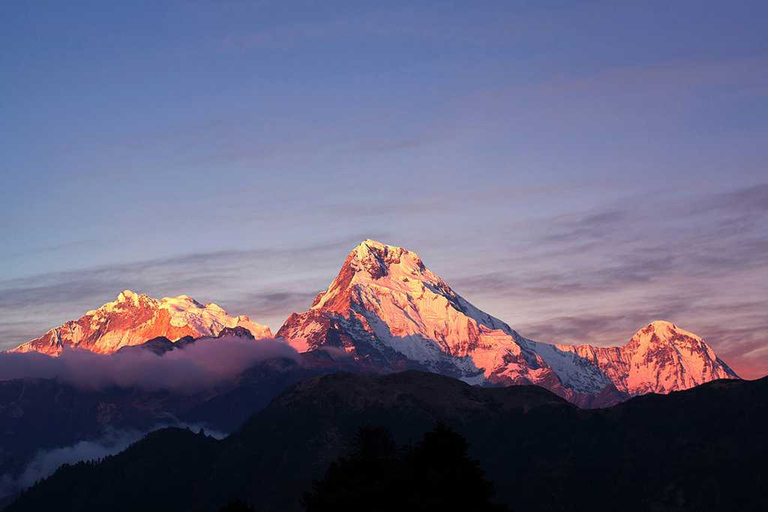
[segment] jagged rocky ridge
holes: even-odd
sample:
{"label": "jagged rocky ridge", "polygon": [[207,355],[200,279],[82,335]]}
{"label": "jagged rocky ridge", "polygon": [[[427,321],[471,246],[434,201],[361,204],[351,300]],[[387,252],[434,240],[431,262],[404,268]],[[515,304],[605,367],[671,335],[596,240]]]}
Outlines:
{"label": "jagged rocky ridge", "polygon": [[643,328],[624,347],[605,347],[554,345],[527,340],[505,323],[481,311],[459,295],[426,267],[418,255],[403,248],[366,240],[350,253],[337,276],[326,290],[319,294],[308,311],[292,314],[277,333],[300,352],[328,349],[355,359],[362,365],[376,369],[397,370],[414,367],[459,378],[471,383],[497,385],[538,384],[581,405],[608,405],[631,395],[651,392],[662,393],[689,388],[711,380],[738,377],[699,337],[668,322],[656,321]]}
{"label": "jagged rocky ridge", "polygon": [[194,338],[219,335],[225,328],[244,327],[257,339],[273,337],[270,328],[251,321],[247,316],[230,316],[224,309],[213,303],[203,305],[186,295],[156,299],[147,295],[125,290],[118,295],[117,299],[87,313],[78,320],[69,321],[48,331],[42,336],[18,346],[12,352],[39,352],[50,355],[59,355],[66,347],[74,347],[101,354],[112,354],[124,347],[142,344],[154,338],[161,337],[174,341],[188,336]]}
{"label": "jagged rocky ridge", "polygon": [[[409,250],[366,239],[350,253],[329,288],[318,294],[308,312],[291,314],[277,334],[298,351],[308,354],[304,360],[311,364],[349,369],[351,362],[358,370],[378,372],[420,369],[455,377],[474,384],[495,385],[537,384],[579,405],[591,407],[610,405],[631,396],[650,392],[663,393],[685,389],[716,379],[738,377],[701,338],[668,322],[656,321],[641,329],[624,347],[602,347],[540,343],[523,337],[505,323],[473,306],[424,265],[420,257]],[[241,327],[258,339],[273,336],[268,327],[257,324],[245,316],[232,317],[216,304],[203,305],[186,296],[158,299],[126,290],[115,300],[14,349],[18,352],[34,351],[56,356],[66,347],[75,347],[106,355],[150,341],[147,347],[159,354],[199,336],[217,336],[225,329]]]}

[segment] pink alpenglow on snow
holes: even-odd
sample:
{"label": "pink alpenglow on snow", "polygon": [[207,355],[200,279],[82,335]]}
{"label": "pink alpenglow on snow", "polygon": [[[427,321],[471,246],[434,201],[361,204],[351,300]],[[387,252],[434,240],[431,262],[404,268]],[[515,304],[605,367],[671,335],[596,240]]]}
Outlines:
{"label": "pink alpenglow on snow", "polygon": [[609,348],[547,344],[526,339],[502,321],[478,309],[459,295],[444,281],[428,269],[417,254],[402,248],[366,239],[349,254],[338,275],[326,290],[319,294],[308,311],[290,316],[277,334],[299,351],[310,351],[328,347],[341,349],[365,365],[393,370],[414,366],[481,384],[538,384],[578,403],[587,404],[584,397],[608,393],[612,397],[653,392],[665,393],[688,388],[714,379],[738,377],[698,336],[665,322],[654,322],[637,333],[626,346]]}
{"label": "pink alpenglow on snow", "polygon": [[67,347],[74,347],[100,354],[113,354],[123,347],[141,344],[150,339],[161,336],[174,340],[187,336],[196,338],[204,336],[217,336],[224,328],[242,327],[251,332],[256,339],[273,337],[270,328],[251,321],[247,316],[230,316],[224,309],[213,303],[203,305],[186,295],[157,299],[125,289],[118,295],[117,299],[87,313],[79,319],[51,329],[42,336],[16,347],[12,352],[37,352],[57,356]]}
{"label": "pink alpenglow on snow", "polygon": [[[415,252],[367,239],[352,250],[328,288],[317,295],[309,310],[291,315],[276,334],[294,350],[302,353],[322,349],[332,357],[350,360],[370,371],[385,372],[414,368],[452,376],[473,384],[492,385],[533,384],[543,386],[581,406],[607,406],[629,396],[651,392],[662,393],[686,389],[715,379],[739,378],[701,338],[665,321],[655,321],[639,331],[625,346],[609,347],[542,343],[526,338],[504,322],[484,312],[456,293],[444,280],[430,271]],[[217,336],[237,327],[259,339],[273,336],[268,327],[254,323],[245,316],[232,317],[216,304],[203,305],[186,296],[158,299],[125,290],[116,300],[47,332],[44,336],[18,346],[13,352],[37,352],[58,357],[67,348],[107,355],[161,336],[173,341],[189,335],[194,338]]]}
{"label": "pink alpenglow on snow", "polygon": [[718,379],[737,378],[736,374],[714,352],[700,337],[666,321],[654,321],[636,333],[627,344],[621,347],[596,347],[588,345],[556,345],[557,349],[573,353],[590,361],[603,371],[619,389],[632,395],[647,393],[663,393],[690,388],[709,381]]}

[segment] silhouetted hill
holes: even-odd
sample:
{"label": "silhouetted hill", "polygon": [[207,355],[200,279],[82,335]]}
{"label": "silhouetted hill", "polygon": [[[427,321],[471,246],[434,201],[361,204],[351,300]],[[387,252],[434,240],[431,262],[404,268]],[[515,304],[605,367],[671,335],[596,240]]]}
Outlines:
{"label": "silhouetted hill", "polygon": [[[320,366],[302,365],[291,359],[269,359],[253,365],[232,381],[210,389],[191,393],[163,390],[154,391],[132,387],[110,386],[92,389],[70,384],[61,379],[26,378],[0,382],[0,485],[5,478],[17,479],[37,452],[68,447],[83,441],[94,441],[117,431],[145,432],[163,425],[196,424],[220,432],[232,432],[289,386],[299,381],[332,370]],[[140,345],[125,347],[120,351],[134,351],[153,350],[164,345],[163,339],[157,339],[147,347]]]}
{"label": "silhouetted hill", "polygon": [[159,432],[100,464],[81,464],[60,469],[54,476],[32,488],[9,508],[11,512],[54,509],[59,510],[216,510],[235,499],[253,504],[255,510],[299,510],[301,494],[310,489],[312,480],[322,477],[332,462],[349,451],[349,444],[361,426],[372,425],[388,428],[398,445],[414,444],[440,421],[468,439],[469,455],[479,461],[496,490],[496,500],[520,511],[585,510],[762,510],[762,490],[766,484],[764,428],[768,419],[768,378],[757,381],[716,381],[681,393],[642,396],[608,409],[582,411],[542,388],[527,386],[503,388],[475,388],[450,378],[417,371],[382,376],[335,374],[302,381],[258,413],[235,434],[222,441],[178,430]]}
{"label": "silhouetted hill", "polygon": [[105,434],[106,429],[146,431],[156,425],[166,424],[175,421],[172,411],[182,411],[201,398],[179,395],[173,395],[166,392],[151,392],[128,388],[112,388],[96,390],[83,390],[55,379],[17,379],[9,381],[0,381],[0,432],[3,440],[0,449],[0,475],[14,474],[27,464],[34,452],[71,445],[83,439],[96,439]]}

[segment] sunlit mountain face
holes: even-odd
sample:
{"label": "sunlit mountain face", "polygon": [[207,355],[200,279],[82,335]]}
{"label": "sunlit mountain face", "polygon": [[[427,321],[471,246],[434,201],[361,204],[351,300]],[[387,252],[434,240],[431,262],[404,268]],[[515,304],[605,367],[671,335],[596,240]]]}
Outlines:
{"label": "sunlit mountain face", "polygon": [[[413,251],[367,239],[354,248],[344,262],[339,273],[326,290],[317,295],[309,311],[291,315],[277,333],[278,339],[300,353],[320,351],[341,364],[353,362],[356,369],[377,373],[416,368],[455,377],[477,385],[508,385],[533,384],[543,386],[581,406],[606,406],[628,397],[649,392],[664,393],[686,389],[712,380],[738,377],[701,338],[665,321],[654,321],[642,329],[624,346],[608,347],[556,345],[529,340],[500,320],[476,308],[426,267],[421,258]],[[13,353],[36,352],[57,356],[67,349],[78,349],[106,355],[162,336],[172,348],[174,340],[219,335],[223,330],[239,327],[255,340],[273,337],[269,329],[243,316],[232,317],[215,304],[203,305],[186,296],[158,300],[126,290],[115,300],[14,349]]]}
{"label": "sunlit mountain face", "polygon": [[168,297],[159,300],[128,290],[121,291],[116,300],[105,304],[95,310],[89,311],[78,320],[68,322],[52,329],[40,337],[17,346],[12,352],[38,352],[51,355],[59,355],[66,348],[77,348],[100,354],[112,354],[124,347],[140,344],[157,337],[164,337],[175,340],[186,336],[197,337],[218,335],[224,328],[244,327],[256,338],[267,338],[273,336],[268,327],[253,322],[246,316],[233,317],[214,303],[203,305],[188,296]]}
{"label": "sunlit mountain face", "polygon": [[319,294],[308,312],[292,315],[277,333],[299,351],[331,348],[342,351],[359,362],[372,368],[395,370],[415,364],[422,368],[452,376],[474,383],[495,385],[538,384],[582,404],[599,394],[617,399],[623,394],[632,395],[650,392],[665,393],[689,388],[711,380],[738,377],[701,338],[668,322],[655,321],[642,329],[623,347],[605,348],[546,344],[525,338],[504,322],[481,311],[455,292],[445,281],[430,271],[418,255],[403,248],[366,240],[350,253],[336,278],[325,291]]}

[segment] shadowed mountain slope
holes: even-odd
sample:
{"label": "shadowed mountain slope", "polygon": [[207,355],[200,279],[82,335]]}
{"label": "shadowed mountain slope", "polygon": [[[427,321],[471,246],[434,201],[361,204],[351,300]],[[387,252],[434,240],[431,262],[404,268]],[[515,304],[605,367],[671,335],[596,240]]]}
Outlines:
{"label": "shadowed mountain slope", "polygon": [[[239,432],[219,442],[186,432],[183,450],[202,453],[200,461],[187,461],[183,472],[174,456],[157,453],[167,444],[176,442],[177,431],[166,432],[147,438],[126,451],[99,464],[81,464],[61,469],[51,478],[35,486],[8,509],[12,512],[38,510],[53,506],[58,510],[215,510],[235,498],[254,504],[255,510],[299,510],[299,497],[346,449],[361,425],[386,426],[399,444],[414,443],[439,421],[452,427],[469,441],[470,455],[479,460],[496,489],[496,500],[520,511],[632,510],[762,510],[762,488],[767,483],[764,468],[767,443],[763,431],[768,415],[768,378],[757,381],[716,381],[686,391],[638,397],[609,409],[581,410],[539,387],[479,388],[439,375],[411,371],[381,376],[337,373],[300,382],[247,422]],[[156,507],[152,500],[162,488],[186,490]],[[125,489],[143,489],[129,495]]]}

